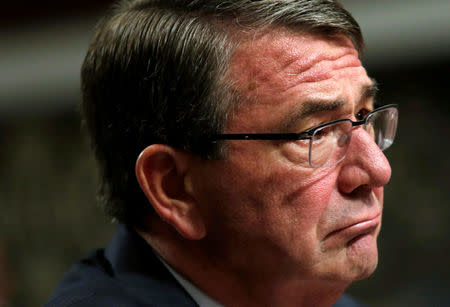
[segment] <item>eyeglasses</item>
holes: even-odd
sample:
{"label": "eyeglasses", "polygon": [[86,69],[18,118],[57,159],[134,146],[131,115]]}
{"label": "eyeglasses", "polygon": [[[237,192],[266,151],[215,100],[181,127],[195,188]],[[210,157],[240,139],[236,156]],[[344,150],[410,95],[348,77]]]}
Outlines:
{"label": "eyeglasses", "polygon": [[313,168],[318,168],[331,167],[339,163],[346,157],[351,139],[353,127],[360,126],[372,137],[374,141],[382,151],[390,147],[393,143],[396,134],[398,119],[398,106],[394,104],[390,104],[376,109],[366,115],[364,119],[357,121],[353,121],[349,119],[343,119],[331,121],[298,133],[263,133],[241,134],[218,134],[213,137],[212,141],[225,140],[275,140],[298,141],[299,155]]}

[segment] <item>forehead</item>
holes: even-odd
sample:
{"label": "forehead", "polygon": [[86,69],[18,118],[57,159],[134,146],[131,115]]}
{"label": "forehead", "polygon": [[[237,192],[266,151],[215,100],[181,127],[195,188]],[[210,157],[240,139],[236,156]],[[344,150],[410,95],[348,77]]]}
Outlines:
{"label": "forehead", "polygon": [[[263,106],[270,104],[279,107],[291,103],[301,104],[302,100],[320,97],[322,99],[345,99],[350,97],[336,97],[345,95],[350,96],[355,93],[349,92],[349,87],[358,88],[369,85],[371,82],[360,62],[357,51],[350,40],[344,36],[329,38],[304,33],[300,34],[281,29],[269,31],[255,38],[244,42],[238,47],[231,60],[230,71],[230,76],[238,93],[242,96],[241,103],[238,109],[249,109],[262,110]],[[275,116],[274,112],[264,115],[265,119],[270,120],[270,116]]]}
{"label": "forehead", "polygon": [[[272,84],[278,86],[277,90],[285,90],[297,82],[311,82],[320,81],[331,77],[332,70],[347,66],[360,66],[361,64],[358,58],[358,53],[350,39],[344,36],[339,36],[331,38],[324,38],[318,35],[294,33],[286,30],[279,29],[266,32],[256,38],[243,42],[236,51],[232,58],[231,65],[231,73],[240,86],[251,85],[254,89],[259,83],[264,83],[268,81]],[[333,62],[331,66],[324,61]]]}

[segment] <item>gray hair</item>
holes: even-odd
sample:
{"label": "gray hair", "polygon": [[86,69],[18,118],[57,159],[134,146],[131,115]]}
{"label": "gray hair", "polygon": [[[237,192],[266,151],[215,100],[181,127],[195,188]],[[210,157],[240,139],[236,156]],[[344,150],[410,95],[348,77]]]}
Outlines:
{"label": "gray hair", "polygon": [[233,52],[245,35],[276,27],[331,37],[340,34],[346,35],[360,52],[363,47],[363,40],[359,26],[353,18],[337,1],[324,0],[121,0],[99,23],[82,68],[83,115],[99,165],[101,177],[99,194],[106,206],[106,211],[121,222],[135,224],[152,211],[135,178],[134,169],[137,156],[149,144],[165,144],[194,153],[206,159],[223,157],[223,145],[204,142],[213,135],[221,133],[239,95],[232,88],[232,80],[226,79],[228,65]]}

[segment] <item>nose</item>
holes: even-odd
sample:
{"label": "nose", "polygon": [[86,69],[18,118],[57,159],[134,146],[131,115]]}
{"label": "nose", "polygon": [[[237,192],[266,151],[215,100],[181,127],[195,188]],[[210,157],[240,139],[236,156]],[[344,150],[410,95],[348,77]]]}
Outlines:
{"label": "nose", "polygon": [[371,189],[381,187],[387,184],[391,176],[391,167],[386,157],[370,135],[361,127],[359,127],[353,130],[352,135],[347,155],[342,163],[338,179],[338,187],[341,192],[345,194],[350,194],[357,189],[361,187],[366,187]]}

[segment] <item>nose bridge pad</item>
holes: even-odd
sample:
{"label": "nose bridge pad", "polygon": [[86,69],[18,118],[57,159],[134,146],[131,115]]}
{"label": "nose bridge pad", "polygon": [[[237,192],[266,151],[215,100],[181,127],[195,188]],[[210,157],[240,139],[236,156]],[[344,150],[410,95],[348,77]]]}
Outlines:
{"label": "nose bridge pad", "polygon": [[[349,133],[345,133],[339,136],[339,137],[337,140],[337,146],[341,149],[342,149],[340,156],[341,156],[337,161],[336,163],[338,163],[345,159],[348,153],[352,136],[351,132]],[[337,153],[341,150],[339,150],[335,152]]]}
{"label": "nose bridge pad", "polygon": [[339,138],[337,142],[337,143],[339,147],[343,147],[350,144],[347,143],[349,143],[351,138],[351,133],[350,135],[346,134],[342,134]]}

